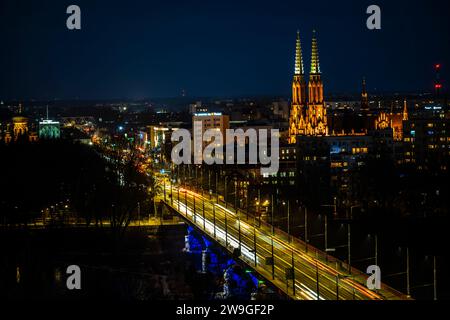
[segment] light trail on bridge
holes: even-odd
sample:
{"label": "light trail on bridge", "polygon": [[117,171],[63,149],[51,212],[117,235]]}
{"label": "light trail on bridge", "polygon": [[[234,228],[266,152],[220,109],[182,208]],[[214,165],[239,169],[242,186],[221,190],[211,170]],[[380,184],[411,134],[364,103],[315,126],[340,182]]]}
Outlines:
{"label": "light trail on bridge", "polygon": [[[373,292],[352,277],[328,265],[317,258],[313,257],[301,247],[291,243],[275,235],[269,230],[256,226],[256,217],[251,223],[244,217],[209,198],[186,188],[178,188],[173,186],[166,186],[166,198],[165,203],[175,210],[191,223],[204,232],[221,245],[231,252],[238,249],[240,253],[240,259],[246,263],[267,279],[294,299],[309,300],[334,300],[338,298],[342,300],[382,300],[389,296],[394,299],[404,299],[403,295],[386,286],[382,288],[385,292]],[[272,258],[273,264],[267,262],[268,258]],[[292,276],[287,278],[288,272]],[[172,194],[167,197],[168,191]]]}

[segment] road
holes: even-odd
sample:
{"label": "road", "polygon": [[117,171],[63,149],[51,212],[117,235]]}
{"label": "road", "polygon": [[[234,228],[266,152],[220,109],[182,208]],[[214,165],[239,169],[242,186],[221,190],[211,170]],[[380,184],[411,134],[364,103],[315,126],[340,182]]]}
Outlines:
{"label": "road", "polygon": [[231,252],[239,250],[241,259],[293,299],[305,300],[402,300],[408,297],[385,285],[376,292],[368,289],[365,284],[368,276],[352,268],[352,275],[348,275],[347,268],[344,263],[329,256],[297,239],[293,239],[280,230],[263,223],[252,217],[248,216],[243,212],[234,210],[210,195],[203,195],[181,187],[165,185],[165,193],[158,197],[192,224],[193,224]]}
{"label": "road", "polygon": [[[77,222],[72,219],[61,224],[52,224],[50,219],[45,221],[45,222],[41,219],[35,219],[34,221],[25,225],[22,224],[18,225],[6,225],[0,224],[0,227],[5,227],[9,229],[14,228],[22,229],[25,227],[29,229],[44,229],[48,228],[52,226],[58,227],[87,228],[97,228],[98,226],[105,227],[111,227],[111,220],[104,220],[96,224],[95,221],[87,225],[85,221],[83,220]],[[179,219],[175,219],[169,220],[152,217],[148,219],[134,220],[129,223],[127,227],[129,228],[148,227],[153,227],[171,225],[179,225],[185,223]]]}

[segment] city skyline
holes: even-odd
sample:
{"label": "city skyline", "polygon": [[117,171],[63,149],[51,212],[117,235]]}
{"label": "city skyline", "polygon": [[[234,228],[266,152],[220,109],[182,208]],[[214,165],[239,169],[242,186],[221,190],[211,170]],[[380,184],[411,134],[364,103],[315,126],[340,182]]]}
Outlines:
{"label": "city skyline", "polygon": [[450,258],[446,236],[449,223],[450,109],[448,94],[450,43],[448,39],[450,5],[442,0],[358,1],[284,1],[273,3],[252,0],[221,3],[203,0],[165,2],[161,0],[98,1],[4,0],[0,3],[0,37],[3,41],[0,62],[0,242],[0,299],[8,301],[144,301],[147,307],[171,311],[154,301],[175,302],[177,315],[208,315],[220,312],[207,304],[221,300],[222,315],[265,315],[261,308],[287,311],[296,301],[329,300],[448,300],[450,296]]}
{"label": "city skyline", "polygon": [[[253,3],[220,5],[201,2],[191,6],[181,4],[170,6],[157,2],[149,4],[133,2],[126,8],[115,2],[92,4],[79,0],[82,17],[82,30],[70,31],[65,27],[67,2],[56,6],[46,2],[26,4],[5,1],[2,10],[2,33],[6,49],[3,53],[0,96],[1,100],[22,99],[51,100],[56,99],[131,99],[176,97],[185,92],[188,97],[283,95],[289,96],[291,76],[294,70],[295,37],[298,29],[306,40],[316,30],[323,63],[324,83],[329,93],[355,93],[360,91],[362,78],[367,77],[367,89],[370,93],[393,92],[432,92],[434,76],[433,64],[442,63],[441,77],[445,80],[449,72],[445,60],[450,51],[448,42],[443,41],[448,24],[442,12],[446,3],[438,0],[429,5],[421,1],[391,4],[383,1],[378,4],[382,10],[382,29],[373,31],[366,28],[367,5],[364,1],[357,5],[347,3],[336,5],[323,0],[316,6],[306,3],[283,2],[267,11],[265,2],[256,8]],[[17,17],[17,12],[34,12],[33,16],[25,18]],[[311,45],[307,42],[302,45],[305,52],[310,52]]]}

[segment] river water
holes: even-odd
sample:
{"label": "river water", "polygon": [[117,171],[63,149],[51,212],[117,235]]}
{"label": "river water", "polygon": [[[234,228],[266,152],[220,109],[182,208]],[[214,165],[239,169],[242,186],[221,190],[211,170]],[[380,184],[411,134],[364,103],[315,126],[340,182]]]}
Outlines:
{"label": "river water", "polygon": [[[238,263],[220,248],[210,242],[185,225],[176,225],[157,228],[131,228],[125,237],[118,240],[112,236],[109,230],[95,228],[40,230],[8,230],[1,233],[0,240],[0,248],[2,255],[0,262],[0,298],[16,300],[30,299],[37,300],[89,300],[93,299],[130,300],[182,300],[201,299],[205,300],[232,299],[250,300],[255,299],[278,299],[283,296],[247,267]],[[66,283],[69,276],[66,271],[70,265],[78,265],[81,271],[81,290],[68,290]]]}

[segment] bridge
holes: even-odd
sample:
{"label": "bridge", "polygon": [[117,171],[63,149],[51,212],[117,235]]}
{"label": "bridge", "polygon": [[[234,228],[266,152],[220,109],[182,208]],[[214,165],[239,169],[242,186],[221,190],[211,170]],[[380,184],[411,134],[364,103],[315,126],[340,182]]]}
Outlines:
{"label": "bridge", "polygon": [[366,286],[368,276],[360,271],[333,257],[292,236],[240,210],[235,210],[215,196],[208,194],[200,194],[187,188],[171,184],[164,186],[163,191],[158,197],[161,201],[184,218],[189,224],[195,227],[242,261],[294,300],[407,300],[407,296],[384,284],[376,291],[369,290]]}

